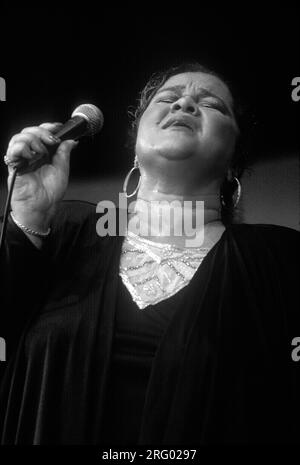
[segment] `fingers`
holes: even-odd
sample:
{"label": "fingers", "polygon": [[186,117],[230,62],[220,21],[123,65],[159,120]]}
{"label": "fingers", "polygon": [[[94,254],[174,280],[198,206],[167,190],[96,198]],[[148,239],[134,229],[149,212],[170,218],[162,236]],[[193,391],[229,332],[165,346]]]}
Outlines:
{"label": "fingers", "polygon": [[12,137],[9,143],[8,147],[15,143],[16,139],[18,139],[21,134],[30,134],[35,136],[39,138],[46,144],[50,144],[59,143],[60,141],[51,131],[61,126],[61,123],[44,123],[44,124],[38,127],[29,127],[25,128],[19,133]]}
{"label": "fingers", "polygon": [[[56,150],[51,162],[54,166],[67,172],[69,168],[70,153],[79,143],[73,140],[68,140],[61,143],[60,139],[55,136],[51,131],[57,131],[63,123],[44,123],[38,126],[24,128],[20,133],[13,136],[9,143],[6,155],[7,160],[13,164],[22,158],[26,158],[29,162],[29,168],[40,166],[42,159],[46,161],[49,154],[48,150],[50,146],[54,146]],[[35,162],[39,164],[37,166]]]}
{"label": "fingers", "polygon": [[45,123],[38,127],[30,127],[23,129],[20,133],[13,136],[9,143],[6,155],[8,159],[13,163],[23,157],[24,158],[35,160],[40,158],[48,153],[47,145],[50,146],[56,145],[60,143],[60,139],[50,132],[61,126],[61,123]]}
{"label": "fingers", "polygon": [[56,123],[44,123],[39,126],[39,127],[47,130],[51,132],[54,132],[60,128],[63,124],[59,122],[54,122]]}
{"label": "fingers", "polygon": [[35,136],[39,138],[46,144],[53,144],[58,143],[60,142],[59,138],[58,138],[48,130],[43,127],[39,126],[40,127],[30,127],[26,128],[21,131],[21,134],[30,134]]}
{"label": "fingers", "polygon": [[41,141],[38,137],[32,134],[21,133],[13,137],[11,143],[8,148],[7,155],[13,159],[15,154],[19,152],[20,148],[24,147],[25,152],[27,148],[41,154],[47,154],[47,149],[45,145]]}
{"label": "fingers", "polygon": [[66,140],[60,144],[54,157],[53,158],[53,165],[61,170],[66,171],[69,169],[70,154],[73,149],[76,148],[79,142],[78,141],[70,140]]}

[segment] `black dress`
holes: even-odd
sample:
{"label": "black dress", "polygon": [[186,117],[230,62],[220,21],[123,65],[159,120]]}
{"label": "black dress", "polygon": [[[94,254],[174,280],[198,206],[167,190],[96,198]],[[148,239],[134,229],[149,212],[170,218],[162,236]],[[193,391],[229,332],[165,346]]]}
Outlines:
{"label": "black dress", "polygon": [[1,259],[2,284],[1,293],[0,335],[7,340],[8,363],[1,363],[2,377],[0,392],[0,428],[2,444],[156,444],[193,445],[237,443],[296,443],[299,439],[300,398],[300,367],[291,357],[293,338],[299,336],[300,324],[298,289],[299,235],[295,230],[278,226],[241,224],[228,226],[219,241],[208,253],[188,285],[169,299],[140,311],[135,304],[118,276],[122,237],[99,237],[96,233],[97,217],[94,206],[81,202],[62,202],[53,221],[53,231],[44,249],[40,252],[12,222],[9,226],[6,247]]}
{"label": "black dress", "polygon": [[151,305],[140,311],[120,278],[119,279],[114,338],[112,349],[112,358],[110,378],[109,378],[103,423],[103,430],[100,435],[103,443],[121,445],[136,445],[138,441],[147,386],[151,371],[153,361],[159,342],[169,323],[181,299],[181,296],[172,297],[155,305]]}

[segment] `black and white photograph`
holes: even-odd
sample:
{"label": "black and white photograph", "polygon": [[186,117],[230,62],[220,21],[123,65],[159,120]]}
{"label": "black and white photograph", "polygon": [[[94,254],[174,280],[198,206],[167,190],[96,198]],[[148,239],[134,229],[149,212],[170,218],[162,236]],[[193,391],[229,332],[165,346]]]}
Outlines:
{"label": "black and white photograph", "polygon": [[137,463],[186,461],[195,463],[224,446],[269,446],[272,452],[278,446],[300,446],[300,321],[299,288],[300,175],[299,158],[300,62],[300,9],[289,7],[240,7],[230,10],[191,4],[146,4],[112,7],[73,4],[68,6],[50,5],[4,7],[0,19],[0,363],[0,455],[21,450],[20,446],[46,452],[53,446],[72,446],[74,451],[93,449],[94,458],[90,463]]}

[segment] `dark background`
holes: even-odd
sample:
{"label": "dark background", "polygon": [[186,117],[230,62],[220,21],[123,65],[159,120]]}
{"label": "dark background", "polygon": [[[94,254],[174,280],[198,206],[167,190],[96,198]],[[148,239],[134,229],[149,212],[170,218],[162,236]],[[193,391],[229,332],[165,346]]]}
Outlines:
{"label": "dark background", "polygon": [[[1,16],[1,48],[0,75],[7,80],[7,102],[0,103],[0,151],[4,156],[9,138],[24,127],[48,121],[65,121],[78,104],[92,102],[103,110],[105,121],[102,133],[93,139],[82,140],[71,160],[71,183],[96,178],[123,178],[132,162],[133,154],[124,148],[129,122],[127,111],[129,106],[135,105],[139,92],[153,72],[184,61],[198,61],[216,69],[229,78],[242,98],[250,113],[255,115],[256,129],[251,139],[251,165],[282,163],[288,159],[298,157],[298,114],[300,105],[291,100],[292,78],[300,75],[299,8],[270,8],[266,10],[244,7],[233,10],[204,8],[199,1],[197,7],[190,3],[173,4],[163,10],[159,3],[141,3],[140,9],[119,7],[109,9],[101,7],[94,9],[90,4],[61,8],[45,5],[30,9],[25,7],[4,10]],[[298,202],[297,189],[294,189],[287,203]],[[293,185],[298,163],[292,165]],[[6,171],[2,164],[0,174],[3,182]],[[76,189],[71,194],[76,196]]]}

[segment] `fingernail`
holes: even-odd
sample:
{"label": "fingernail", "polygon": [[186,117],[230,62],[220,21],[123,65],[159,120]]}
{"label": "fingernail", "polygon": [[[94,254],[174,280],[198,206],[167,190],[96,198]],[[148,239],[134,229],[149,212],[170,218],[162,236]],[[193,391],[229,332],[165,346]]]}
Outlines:
{"label": "fingernail", "polygon": [[49,135],[48,138],[51,142],[60,143],[60,139],[57,137],[53,135]]}

